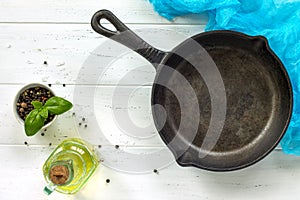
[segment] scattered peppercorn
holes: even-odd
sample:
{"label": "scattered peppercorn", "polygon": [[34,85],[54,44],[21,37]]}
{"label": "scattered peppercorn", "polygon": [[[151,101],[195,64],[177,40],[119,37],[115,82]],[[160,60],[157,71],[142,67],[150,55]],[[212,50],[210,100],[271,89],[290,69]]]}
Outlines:
{"label": "scattered peppercorn", "polygon": [[24,144],[27,145],[29,144],[25,141]]}
{"label": "scattered peppercorn", "polygon": [[110,183],[110,179],[106,179],[106,183]]}
{"label": "scattered peppercorn", "polygon": [[49,146],[53,145],[51,144],[53,143],[49,143]]}
{"label": "scattered peppercorn", "polygon": [[115,145],[115,148],[118,149],[119,147],[119,145]]}
{"label": "scattered peppercorn", "polygon": [[87,124],[86,123],[84,127],[87,128]]}
{"label": "scattered peppercorn", "polygon": [[80,126],[83,124],[81,123],[77,124]]}
{"label": "scattered peppercorn", "polygon": [[102,146],[103,145],[98,145],[98,148],[101,148]]}
{"label": "scattered peppercorn", "polygon": [[156,169],[153,170],[154,173],[158,173],[158,170]]}
{"label": "scattered peppercorn", "polygon": [[43,64],[47,65],[48,64],[47,61],[44,61]]}
{"label": "scattered peppercorn", "polygon": [[42,133],[41,132],[41,136],[44,136],[46,134]]}
{"label": "scattered peppercorn", "polygon": [[65,85],[67,84],[63,84],[63,87],[67,86]]}
{"label": "scattered peppercorn", "polygon": [[48,84],[49,87],[51,87],[51,84]]}
{"label": "scattered peppercorn", "polygon": [[85,121],[85,118],[82,118],[82,121]]}

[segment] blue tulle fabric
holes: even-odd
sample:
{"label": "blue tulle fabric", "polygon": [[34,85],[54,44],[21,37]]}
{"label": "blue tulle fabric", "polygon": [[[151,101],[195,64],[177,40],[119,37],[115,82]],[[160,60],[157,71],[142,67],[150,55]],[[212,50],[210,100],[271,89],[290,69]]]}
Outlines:
{"label": "blue tulle fabric", "polygon": [[289,154],[300,155],[300,98],[299,94],[300,90],[300,0],[213,0],[148,0],[153,4],[155,11],[167,19],[171,20],[175,17],[193,13],[199,13],[208,12],[209,20],[206,26],[206,30],[218,30],[222,29],[239,31],[251,35],[264,35],[268,40],[270,45],[273,50],[283,62],[288,72],[292,83],[294,103],[292,118],[287,131],[285,135],[281,141],[281,145],[284,152]]}

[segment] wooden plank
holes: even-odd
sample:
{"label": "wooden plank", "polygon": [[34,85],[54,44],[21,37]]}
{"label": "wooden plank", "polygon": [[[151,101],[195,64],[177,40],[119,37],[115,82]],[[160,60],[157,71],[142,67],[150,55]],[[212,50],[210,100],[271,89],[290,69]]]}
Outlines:
{"label": "wooden plank", "polygon": [[[0,199],[21,199],[25,196],[31,199],[95,199],[110,199],[114,200],[137,199],[163,199],[167,200],[176,199],[204,200],[209,199],[217,200],[222,199],[226,200],[243,199],[268,199],[272,200],[291,199],[299,199],[298,182],[300,175],[300,158],[291,156],[285,155],[277,151],[272,152],[269,156],[260,162],[252,166],[242,170],[226,173],[216,173],[190,167],[183,168],[174,163],[164,168],[159,168],[157,174],[152,172],[140,174],[140,175],[119,172],[112,169],[101,164],[94,175],[82,190],[74,196],[63,195],[58,193],[54,193],[49,197],[45,196],[42,191],[45,182],[42,173],[42,165],[50,153],[54,149],[47,147],[0,146],[0,154],[1,158],[0,171],[1,180],[0,181]],[[121,162],[128,158],[117,155],[117,162]],[[133,148],[137,152],[142,148]],[[106,183],[106,179],[110,179],[110,184]],[[105,153],[106,149],[101,149],[102,153]]]}
{"label": "wooden plank", "polygon": [[[143,85],[152,83],[155,73],[153,67],[143,58],[127,48],[119,44],[101,36],[93,31],[89,25],[83,24],[70,24],[66,25],[62,24],[2,24],[0,36],[0,66],[1,70],[0,77],[0,83],[18,83],[41,82],[55,84],[73,84],[77,83],[90,84],[118,84],[122,78],[122,84],[128,85],[135,84]],[[192,25],[133,25],[129,27],[134,29],[139,35],[155,47],[165,50],[170,50],[187,38],[199,32],[203,31],[204,26]],[[85,77],[82,72],[77,80],[79,73],[83,66],[90,69],[88,73],[84,72],[89,77]],[[102,77],[92,77],[97,74]],[[45,60],[48,64],[44,65]]]}
{"label": "wooden plank", "polygon": [[[0,100],[0,137],[1,144],[12,145],[22,145],[25,141],[30,145],[47,145],[51,143],[54,145],[59,143],[66,138],[75,137],[80,137],[95,145],[107,145],[161,147],[166,147],[160,138],[155,126],[152,118],[150,97],[151,93],[151,86],[81,86],[67,85],[64,87],[61,85],[54,85],[52,88],[56,94],[69,100],[74,103],[74,108],[70,111],[58,117],[57,121],[44,132],[45,136],[38,135],[31,137],[25,136],[23,126],[17,122],[14,115],[12,106],[15,95],[22,86],[20,85],[0,85],[0,89],[2,96]],[[85,117],[85,121],[81,120]]]}
{"label": "wooden plank", "polygon": [[[112,86],[80,86],[77,91],[91,91],[96,90],[94,96],[82,95],[78,95],[74,96],[74,86],[67,85],[66,87],[59,85],[51,86],[56,94],[73,102],[74,108],[70,111],[58,117],[52,126],[46,129],[48,130],[43,132],[45,136],[38,135],[31,137],[27,137],[24,132],[22,125],[17,122],[13,112],[13,100],[18,91],[23,86],[19,85],[0,85],[0,90],[2,94],[2,98],[0,98],[0,133],[0,138],[1,144],[13,145],[18,144],[24,144],[25,140],[30,145],[47,145],[51,142],[53,144],[57,144],[66,138],[75,137],[80,137],[96,145],[103,145],[148,146],[165,146],[159,137],[157,132],[154,126],[150,109],[150,95],[151,87],[132,87],[120,86],[123,88],[115,94],[116,87]],[[132,121],[132,125],[119,126],[123,119],[115,117],[121,114],[129,114],[128,118]],[[88,99],[95,99],[93,107]],[[113,101],[114,98],[118,99],[118,102]],[[83,116],[85,119],[84,123],[82,120]],[[74,111],[77,115],[72,115]],[[132,126],[136,128],[132,131]],[[81,127],[78,123],[82,123]]]}
{"label": "wooden plank", "polygon": [[153,9],[152,5],[146,0],[126,0],[126,2],[119,0],[115,1],[105,0],[87,0],[83,1],[79,0],[65,0],[61,1],[53,0],[29,0],[25,1],[19,0],[14,1],[6,0],[2,0],[0,3],[0,22],[26,22],[69,23],[89,23],[92,16],[95,12],[101,9],[107,9],[112,11],[119,18],[126,23],[162,23],[167,24],[171,23],[184,24],[205,24],[207,21],[207,17],[205,14],[199,15],[193,15],[185,17],[180,17],[171,22],[159,16]]}

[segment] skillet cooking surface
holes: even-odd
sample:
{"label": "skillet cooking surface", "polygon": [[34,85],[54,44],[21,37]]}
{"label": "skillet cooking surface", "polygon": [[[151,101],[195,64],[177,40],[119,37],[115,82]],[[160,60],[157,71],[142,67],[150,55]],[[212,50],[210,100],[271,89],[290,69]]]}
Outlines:
{"label": "skillet cooking surface", "polygon": [[[193,38],[205,48],[214,61],[220,73],[224,83],[227,101],[225,123],[219,138],[212,149],[203,149],[202,144],[207,132],[210,123],[218,124],[220,122],[211,122],[211,98],[205,82],[201,76],[190,63],[175,54],[169,55],[164,64],[173,68],[186,78],[196,93],[197,100],[186,94],[187,89],[185,85],[181,83],[178,73],[166,73],[163,67],[158,71],[157,82],[161,79],[167,80],[167,87],[155,84],[152,93],[152,103],[161,105],[165,108],[167,116],[165,124],[161,112],[154,107],[152,111],[157,128],[162,127],[160,135],[164,141],[173,152],[179,164],[184,165],[190,165],[213,170],[230,170],[240,168],[252,164],[263,157],[276,146],[284,132],[289,120],[291,108],[291,92],[289,82],[281,63],[268,47],[265,40],[260,39],[246,38],[239,34],[235,35],[226,31],[212,34],[199,34]],[[191,120],[197,117],[195,111],[198,105],[200,112],[200,121],[196,136],[191,139],[188,128],[195,125],[190,123],[181,124],[183,132],[178,131],[181,120],[181,109],[188,113]],[[183,107],[179,105],[178,97],[168,88],[177,88]],[[201,152],[207,154],[204,158],[198,158]],[[186,147],[181,143],[192,144]],[[197,55],[192,56],[197,60]]]}

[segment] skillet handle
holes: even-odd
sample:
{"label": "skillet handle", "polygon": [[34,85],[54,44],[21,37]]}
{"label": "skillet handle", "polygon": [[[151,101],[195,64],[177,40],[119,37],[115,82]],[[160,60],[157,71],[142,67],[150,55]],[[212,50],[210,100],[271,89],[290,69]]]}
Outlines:
{"label": "skillet handle", "polygon": [[[122,44],[136,52],[141,55],[153,64],[159,64],[167,53],[153,47],[142,39],[132,31],[124,24],[111,12],[107,10],[100,10],[94,14],[91,21],[91,25],[94,31],[102,35]],[[116,29],[116,31],[109,30],[102,25],[100,21],[101,19],[105,19],[109,21]]]}

